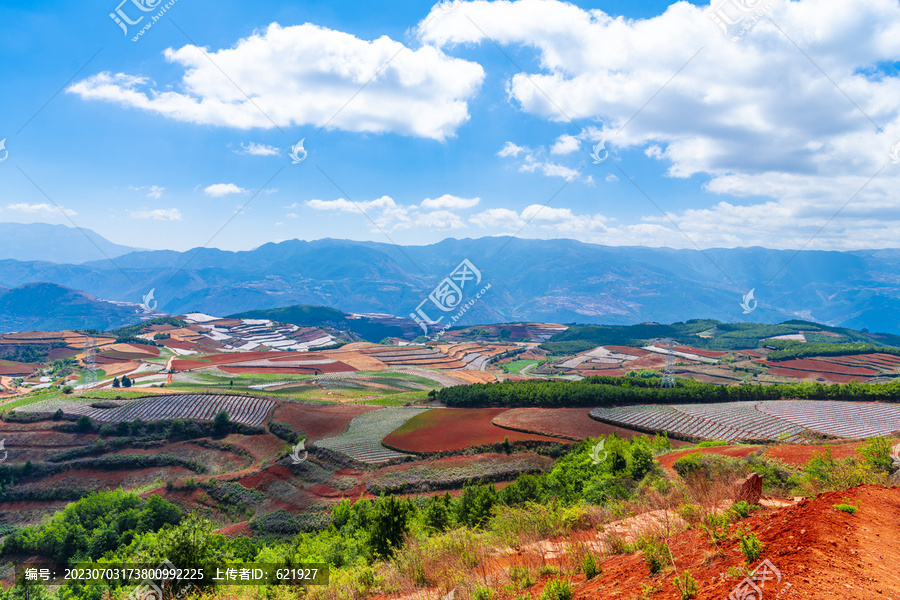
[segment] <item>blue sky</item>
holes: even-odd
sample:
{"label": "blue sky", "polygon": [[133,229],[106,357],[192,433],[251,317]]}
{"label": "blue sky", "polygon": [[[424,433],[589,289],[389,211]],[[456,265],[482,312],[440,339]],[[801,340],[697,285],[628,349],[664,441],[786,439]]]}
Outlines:
{"label": "blue sky", "polygon": [[[238,250],[287,239],[349,238],[425,245],[442,239],[516,234],[532,238],[568,237],[608,245],[849,249],[900,246],[896,197],[900,163],[900,79],[900,5],[896,0],[767,2],[727,0],[724,5],[652,2],[563,3],[551,0],[500,2],[201,2],[195,0],[89,0],[82,2],[4,2],[0,10],[0,59],[4,65],[0,111],[0,136],[9,154],[0,165],[0,221],[78,224],[128,246],[182,250],[202,245]],[[306,159],[293,165],[289,152],[303,138]],[[117,10],[134,22],[125,33],[109,15]],[[735,23],[724,33],[709,16],[717,12]],[[604,161],[595,164],[590,152],[602,141]],[[135,41],[133,37],[161,11],[166,12]]]}

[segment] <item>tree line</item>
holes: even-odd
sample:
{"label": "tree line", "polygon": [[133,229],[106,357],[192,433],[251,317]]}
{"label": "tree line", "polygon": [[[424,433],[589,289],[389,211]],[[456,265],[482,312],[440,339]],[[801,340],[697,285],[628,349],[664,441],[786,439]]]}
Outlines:
{"label": "tree line", "polygon": [[900,402],[900,381],[878,384],[863,384],[852,382],[848,384],[794,383],[786,384],[727,386],[704,383],[688,379],[678,379],[673,388],[661,388],[661,377],[631,377],[591,376],[579,381],[535,380],[454,386],[429,393],[432,397],[451,407],[465,408],[498,406],[513,407],[549,407],[611,406],[637,404],[665,404],[776,400],[786,398],[795,399]]}

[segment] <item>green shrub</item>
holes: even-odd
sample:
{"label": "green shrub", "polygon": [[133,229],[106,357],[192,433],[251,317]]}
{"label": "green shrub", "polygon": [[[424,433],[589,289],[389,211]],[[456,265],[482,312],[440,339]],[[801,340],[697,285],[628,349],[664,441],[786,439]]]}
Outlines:
{"label": "green shrub", "polygon": [[688,503],[686,503],[679,506],[676,510],[677,514],[683,519],[690,524],[696,524],[700,522],[702,517],[702,510],[699,505]]}
{"label": "green shrub", "polygon": [[890,472],[893,470],[893,461],[891,457],[891,453],[892,447],[890,441],[884,437],[874,437],[866,440],[864,444],[857,450],[865,459],[870,466],[881,471]]}
{"label": "green shrub", "polygon": [[482,586],[476,586],[472,594],[472,600],[493,600],[495,594],[494,590],[488,587]]}
{"label": "green shrub", "polygon": [[844,504],[834,504],[833,507],[834,508],[841,511],[852,514],[858,510],[858,507],[852,505]]}
{"label": "green shrub", "polygon": [[581,568],[584,573],[587,580],[589,580],[602,573],[602,565],[599,563],[591,552],[586,552],[582,558],[581,564]]}
{"label": "green shrub", "polygon": [[746,518],[749,516],[751,508],[749,504],[746,501],[742,500],[732,504],[729,510],[729,512],[732,516],[734,520]]}
{"label": "green shrub", "polygon": [[747,562],[752,562],[758,559],[762,552],[763,547],[754,533],[746,534],[739,532],[740,546]]}
{"label": "green shrub", "polygon": [[508,574],[510,580],[515,587],[520,590],[526,589],[534,585],[535,581],[530,570],[526,566],[520,565],[514,565],[509,569]]}
{"label": "green shrub", "polygon": [[726,441],[722,440],[708,440],[698,443],[697,446],[699,448],[713,447],[726,446],[730,444]]}
{"label": "green shrub", "polygon": [[539,600],[571,600],[573,594],[571,585],[567,580],[559,579],[555,579],[548,582],[545,586]]}
{"label": "green shrub", "polygon": [[696,581],[686,569],[681,576],[676,576],[672,579],[674,584],[681,594],[681,600],[690,600],[696,597],[698,591],[698,587]]}
{"label": "green shrub", "polygon": [[644,561],[647,565],[651,575],[657,574],[667,563],[669,556],[669,551],[665,544],[649,535],[644,535],[638,542],[638,546],[640,547]]}
{"label": "green shrub", "polygon": [[714,544],[727,538],[730,530],[730,520],[727,515],[721,513],[711,512],[706,515],[701,525]]}
{"label": "green shrub", "polygon": [[91,419],[84,415],[80,416],[76,423],[76,428],[78,432],[85,433],[90,432],[92,428],[92,423]]}

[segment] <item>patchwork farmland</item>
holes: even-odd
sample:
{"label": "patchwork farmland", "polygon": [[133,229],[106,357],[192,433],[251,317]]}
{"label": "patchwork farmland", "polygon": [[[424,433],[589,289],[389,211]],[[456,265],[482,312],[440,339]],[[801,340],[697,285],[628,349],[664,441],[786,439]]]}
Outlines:
{"label": "patchwork farmland", "polygon": [[225,410],[232,421],[248,425],[259,425],[263,423],[275,403],[268,399],[216,394],[174,394],[153,396],[132,400],[117,400],[112,404],[120,404],[113,408],[99,408],[89,404],[68,402],[59,400],[37,403],[15,409],[19,412],[54,412],[57,408],[62,410],[64,414],[84,416],[100,422],[116,422],[140,419],[145,422],[160,420],[184,419],[211,420],[220,411]]}
{"label": "patchwork farmland", "polygon": [[609,408],[598,408],[591,411],[590,416],[602,422],[643,431],[666,432],[671,436],[693,440],[706,439],[733,441],[777,441],[800,444],[812,443],[816,437],[829,436],[844,438],[862,438],[890,434],[900,431],[900,406],[867,402],[774,400],[761,402],[737,402],[705,404],[643,405]]}
{"label": "patchwork farmland", "polygon": [[382,439],[410,419],[426,410],[419,408],[401,408],[389,407],[359,415],[351,420],[346,431],[338,436],[322,439],[316,442],[316,446],[327,448],[344,454],[360,462],[375,464],[386,462],[394,459],[410,457],[410,455],[387,449],[381,443]]}

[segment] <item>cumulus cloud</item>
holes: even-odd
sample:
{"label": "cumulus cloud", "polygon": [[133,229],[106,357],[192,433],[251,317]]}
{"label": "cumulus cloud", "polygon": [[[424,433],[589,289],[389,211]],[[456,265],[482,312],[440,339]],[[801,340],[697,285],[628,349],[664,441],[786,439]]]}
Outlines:
{"label": "cumulus cloud", "polygon": [[280,154],[279,148],[273,146],[257,143],[252,141],[247,144],[241,143],[241,150],[234,150],[234,152],[241,155],[264,156],[275,156]]}
{"label": "cumulus cloud", "polygon": [[497,154],[497,156],[502,157],[517,157],[519,153],[528,151],[527,149],[521,146],[516,145],[513,142],[507,141],[504,146]]}
{"label": "cumulus cloud", "polygon": [[138,219],[144,219],[164,221],[179,221],[183,218],[181,212],[176,208],[170,209],[158,209],[134,211],[130,213],[131,218]]}
{"label": "cumulus cloud", "polygon": [[558,138],[551,148],[551,154],[559,154],[563,155],[578,151],[581,147],[581,143],[578,137],[566,134],[563,134]]}
{"label": "cumulus cloud", "polygon": [[471,208],[475,206],[480,202],[480,198],[463,198],[447,194],[435,199],[426,198],[421,204],[422,208],[437,210],[438,209],[449,209],[454,210]]}
{"label": "cumulus cloud", "polygon": [[209,196],[216,198],[223,197],[230,194],[239,194],[249,191],[232,183],[220,183],[208,186],[204,189],[204,193]]}
{"label": "cumulus cloud", "polygon": [[231,127],[241,129],[298,126],[331,127],[354,132],[393,133],[442,140],[453,135],[469,119],[468,102],[480,89],[485,70],[477,63],[449,56],[431,44],[412,50],[386,36],[369,41],[347,33],[309,24],[285,27],[274,23],[226,48],[207,52],[212,60],[193,44],[164,51],[166,60],[184,69],[183,79],[173,85],[158,86],[148,78],[133,74],[102,72],[71,84],[66,91],[88,100],[103,100],[190,123]]}
{"label": "cumulus cloud", "polygon": [[[900,137],[900,78],[888,66],[900,60],[900,5],[890,0],[861,0],[852,4],[828,0],[801,0],[774,4],[768,18],[759,19],[736,43],[723,34],[709,17],[709,7],[679,1],[651,19],[628,19],[554,0],[478,1],[456,3],[459,9],[442,16],[435,7],[423,21],[422,40],[446,51],[478,43],[534,49],[537,66],[505,81],[510,102],[525,113],[572,128],[571,118],[580,128],[557,138],[549,153],[563,156],[577,141],[592,144],[605,139],[607,149],[638,150],[665,164],[669,178],[705,177],[706,207],[672,213],[671,218],[701,244],[742,245],[759,242],[772,247],[800,247],[850,200],[855,199],[813,242],[812,247],[898,246],[888,232],[900,226],[893,198],[900,181],[900,169],[884,169],[873,181],[868,180],[889,162],[888,150]],[[521,164],[525,170],[566,177],[569,169],[535,155]],[[628,233],[641,236],[662,234],[659,228],[680,235],[665,218],[665,223],[641,223]],[[527,149],[509,142],[499,155],[516,158]],[[718,194],[749,201],[720,201]]]}
{"label": "cumulus cloud", "polygon": [[67,216],[75,216],[78,214],[75,210],[65,208],[61,206],[57,207],[44,203],[36,204],[20,203],[8,204],[7,209],[13,211],[31,214],[37,214],[48,217],[56,216],[61,214]]}
{"label": "cumulus cloud", "polygon": [[[353,202],[343,198],[332,200],[313,199],[306,202],[306,206],[315,210],[354,213],[371,219],[377,226],[373,231],[379,230],[389,232],[409,229],[414,227],[441,230],[449,230],[467,228],[464,219],[451,210],[444,209],[461,209],[475,206],[480,199],[466,199],[448,195],[435,199],[426,199],[421,206],[399,204],[387,195],[374,200]],[[293,205],[287,208],[292,209],[297,208]],[[291,212],[288,216],[297,214]]]}

